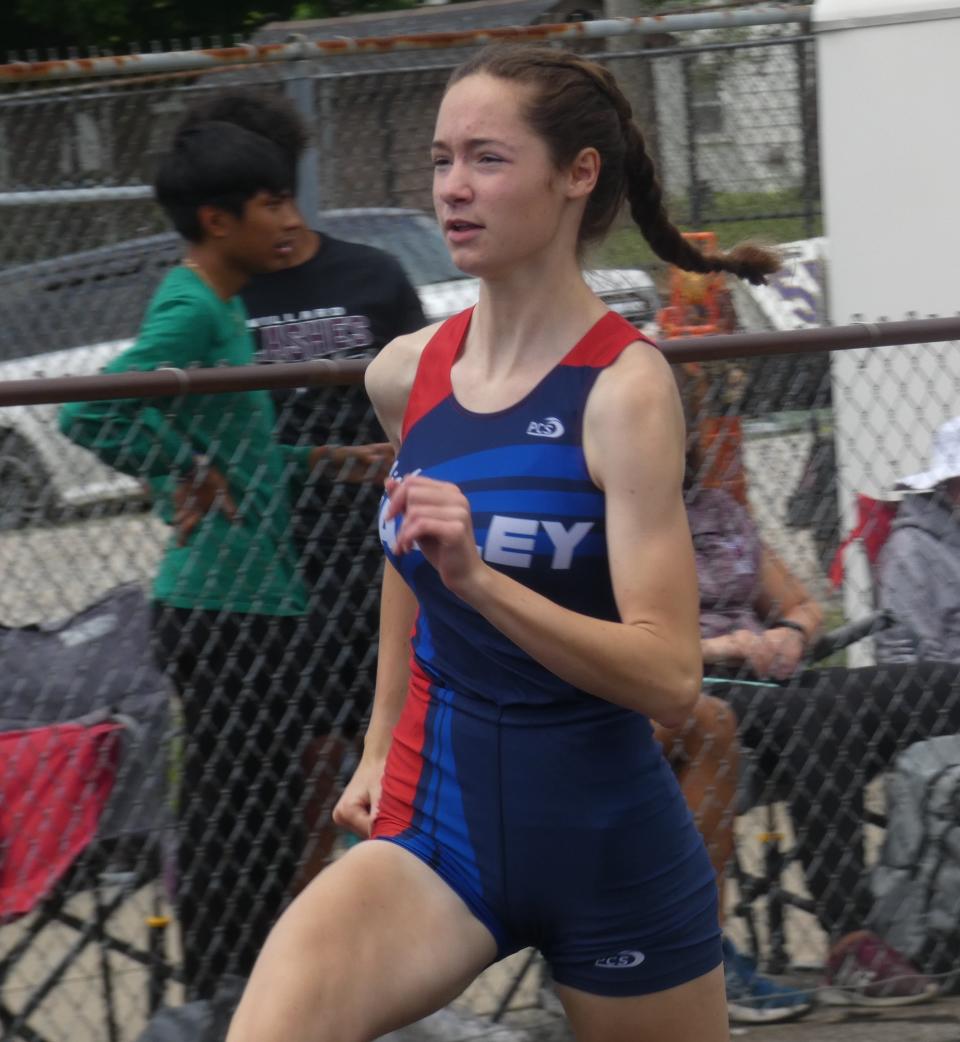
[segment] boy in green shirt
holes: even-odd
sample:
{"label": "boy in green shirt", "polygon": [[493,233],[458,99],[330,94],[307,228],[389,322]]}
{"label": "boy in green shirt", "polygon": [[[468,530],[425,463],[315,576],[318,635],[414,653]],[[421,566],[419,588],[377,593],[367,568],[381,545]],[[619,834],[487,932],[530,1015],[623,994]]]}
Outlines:
{"label": "boy in green shirt", "polygon": [[[257,392],[67,404],[60,413],[61,431],[118,469],[148,480],[160,498],[162,514],[175,528],[154,584],[154,637],[158,655],[182,698],[185,736],[181,777],[177,899],[188,997],[210,997],[223,974],[247,974],[286,898],[301,850],[302,750],[307,739],[297,721],[308,718],[296,701],[309,696],[313,649],[302,621],[308,600],[290,538],[290,481],[303,480],[322,457],[334,455],[321,447],[279,445],[274,436],[275,414],[269,392]],[[207,122],[178,133],[156,176],[156,198],[186,242],[185,261],[167,275],[151,302],[135,344],[107,365],[105,372],[252,364],[254,351],[238,292],[252,275],[286,266],[301,219],[292,199],[293,173],[280,150],[264,138],[229,123]]]}

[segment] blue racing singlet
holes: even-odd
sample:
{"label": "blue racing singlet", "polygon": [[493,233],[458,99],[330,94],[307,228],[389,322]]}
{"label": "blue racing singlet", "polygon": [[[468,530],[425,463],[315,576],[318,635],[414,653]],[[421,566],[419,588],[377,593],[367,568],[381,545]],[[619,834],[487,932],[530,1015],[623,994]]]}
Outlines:
{"label": "blue racing singlet", "polygon": [[[619,620],[607,562],[603,494],[590,479],[582,446],[583,415],[587,397],[601,371],[642,335],[613,311],[608,313],[526,397],[505,410],[478,414],[461,407],[452,393],[450,372],[473,314],[468,310],[445,323],[423,351],[404,420],[402,444],[393,475],[419,474],[457,484],[470,502],[478,548],[486,563],[553,601],[578,613],[607,620]],[[437,573],[417,550],[398,559],[392,551],[400,518],[385,523],[381,512],[380,534],[389,558],[416,594],[420,608],[413,644],[414,657],[427,674],[459,690],[500,705],[573,703],[595,712],[614,708],[586,696],[539,665],[444,587]]]}
{"label": "blue racing singlet", "polygon": [[[385,522],[386,499],[380,512],[380,535],[389,559],[415,593],[419,608],[412,639],[410,686],[388,757],[374,837],[396,842],[434,868],[492,933],[502,956],[530,944],[544,951],[557,981],[598,994],[631,995],[672,987],[710,970],[720,962],[715,878],[682,796],[646,716],[588,694],[554,675],[448,590],[420,551],[394,554],[400,518]],[[564,607],[596,619],[619,620],[607,560],[604,495],[590,479],[582,447],[583,409],[598,375],[642,335],[615,313],[607,313],[521,401],[504,410],[481,414],[464,409],[454,397],[450,375],[472,319],[470,310],[444,322],[422,352],[404,419],[394,476],[417,474],[457,484],[469,501],[479,552],[486,563]]]}

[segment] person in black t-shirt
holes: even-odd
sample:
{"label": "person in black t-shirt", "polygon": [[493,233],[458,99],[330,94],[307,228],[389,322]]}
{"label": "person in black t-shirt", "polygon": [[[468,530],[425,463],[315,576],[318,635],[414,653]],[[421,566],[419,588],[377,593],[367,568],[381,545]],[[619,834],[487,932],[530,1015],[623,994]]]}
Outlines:
{"label": "person in black t-shirt", "polygon": [[[275,391],[278,437],[283,443],[325,445],[330,463],[315,468],[293,511],[294,534],[310,596],[310,609],[302,638],[311,646],[309,667],[291,698],[305,726],[316,738],[308,748],[310,784],[305,811],[312,841],[303,861],[299,885],[303,885],[328,862],[337,834],[330,813],[343,760],[357,736],[371,702],[377,650],[379,591],[383,560],[374,518],[393,455],[361,385]],[[427,325],[418,295],[394,257],[370,246],[343,241],[310,228],[305,221],[293,246],[289,267],[262,278],[254,277],[242,293],[260,362],[303,361],[324,358],[372,358],[389,340]],[[307,144],[307,132],[296,109],[281,95],[236,90],[215,95],[191,110],[184,122],[215,120],[235,123],[272,141],[282,150],[294,169]]]}
{"label": "person in black t-shirt", "polygon": [[[323,358],[372,358],[391,338],[427,325],[417,295],[395,258],[374,247],[343,241],[307,228],[295,247],[292,265],[270,277],[255,277],[242,294],[257,342],[258,359],[263,362],[306,361]],[[307,496],[302,498],[295,516],[295,534],[303,550],[308,582],[320,582],[331,548],[353,529],[357,489],[338,494],[335,485],[355,484],[369,462],[379,460],[384,436],[362,386],[322,387],[275,392],[279,437],[282,442],[360,447],[336,477],[321,470]]]}

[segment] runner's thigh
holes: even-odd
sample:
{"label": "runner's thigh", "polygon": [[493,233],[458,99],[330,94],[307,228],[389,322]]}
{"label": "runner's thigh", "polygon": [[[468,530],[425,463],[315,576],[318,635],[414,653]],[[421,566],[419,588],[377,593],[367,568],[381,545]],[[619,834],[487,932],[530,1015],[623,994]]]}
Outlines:
{"label": "runner's thigh", "polygon": [[230,1030],[227,1042],[367,1042],[436,1010],[455,998],[497,955],[493,937],[435,872],[397,844],[375,840],[361,843],[319,875],[293,902],[272,932],[258,960]]}
{"label": "runner's thigh", "polygon": [[578,1042],[729,1042],[728,1018],[722,965],[703,976],[664,991],[628,998],[614,998],[591,994],[565,986],[555,986]]}

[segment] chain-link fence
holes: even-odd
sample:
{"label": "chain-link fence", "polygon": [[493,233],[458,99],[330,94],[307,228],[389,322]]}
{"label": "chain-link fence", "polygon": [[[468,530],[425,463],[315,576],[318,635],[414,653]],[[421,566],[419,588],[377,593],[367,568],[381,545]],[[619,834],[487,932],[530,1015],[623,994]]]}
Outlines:
{"label": "chain-link fence", "polygon": [[[372,690],[382,552],[376,527],[377,460],[327,461],[310,475],[296,441],[359,446],[383,438],[357,387],[273,391],[280,426],[306,434],[275,445],[261,391],[176,397],[169,386],[145,401],[70,412],[66,439],[54,404],[0,407],[0,718],[4,768],[0,774],[0,1021],[5,1039],[136,1039],[160,1002],[175,1006],[246,973],[272,919],[309,876],[350,842],[330,825],[330,806],[353,765]],[[960,413],[960,352],[956,338],[928,343],[903,331],[901,344],[831,354],[759,352],[677,365],[691,432],[687,498],[700,575],[707,694],[692,727],[663,741],[723,878],[727,936],[771,972],[828,964],[805,982],[840,992],[871,966],[847,948],[829,965],[831,944],[854,931],[877,930],[935,981],[949,976],[957,957],[957,854],[948,811],[956,749],[920,743],[958,732],[956,510],[946,484],[903,498],[894,483],[956,457],[940,425]],[[24,84],[0,94],[0,381],[95,373],[133,338],[155,287],[182,253],[144,189],[176,123],[195,100],[228,85],[289,94],[312,122],[314,146],[304,167],[326,235],[385,248],[401,262],[427,319],[443,318],[474,302],[477,285],[451,267],[429,218],[431,116],[458,51],[434,49],[98,80]],[[696,29],[625,50],[600,37],[575,44],[608,63],[629,90],[678,220],[738,238],[761,231],[783,242],[814,236],[819,220],[813,49],[793,26]],[[524,1037],[556,1035],[541,965],[527,952],[483,975],[431,1037],[511,1039],[499,1018]],[[617,230],[589,276],[610,306],[653,333],[668,283],[629,229]],[[171,433],[203,441],[209,465],[229,475],[231,499],[177,545],[180,462],[159,452]],[[272,326],[278,358],[290,361],[369,354],[350,312],[322,307]],[[726,329],[783,325],[768,299],[734,291]],[[812,324],[822,317],[822,299],[806,298]],[[797,286],[785,286],[778,303],[797,301]]]}
{"label": "chain-link fence", "polygon": [[[760,956],[761,965],[774,972],[805,966],[827,968],[800,980],[817,985],[822,1001],[845,1000],[879,965],[881,956],[859,954],[843,939],[873,930],[939,980],[952,980],[957,954],[953,927],[936,926],[941,916],[953,921],[959,895],[944,883],[953,814],[938,804],[955,768],[960,720],[959,645],[950,637],[955,585],[946,575],[958,560],[943,541],[956,539],[960,483],[945,480],[957,470],[958,358],[956,343],[893,346],[832,355],[812,408],[743,412],[765,360],[731,360],[684,368],[689,428],[696,433],[687,499],[700,579],[705,691],[734,709],[739,749],[733,752],[717,725],[718,744],[685,761],[679,750],[680,774],[694,794],[708,777],[736,811],[734,850],[727,864],[727,934]],[[726,857],[718,804],[705,799],[703,813]],[[737,765],[730,776],[717,764],[725,750]],[[890,975],[913,972],[900,963]]]}
{"label": "chain-link fence", "polygon": [[[299,107],[314,135],[301,180],[306,213],[348,207],[431,208],[429,151],[436,108],[451,69],[472,51],[469,46],[438,47],[426,51],[382,50],[272,63],[87,80],[66,86],[48,78],[9,85],[0,97],[0,199],[5,217],[0,239],[0,265],[7,267],[156,233],[164,226],[148,190],[156,161],[185,111],[200,99],[228,85],[287,93]],[[811,38],[796,23],[732,26],[726,27],[621,39],[600,37],[571,41],[609,66],[626,90],[659,171],[674,216],[682,225],[720,227],[731,240],[762,232],[783,242],[816,234],[820,215],[814,57]],[[624,257],[635,256],[640,243],[624,231],[610,248]]]}
{"label": "chain-link fence", "polygon": [[[0,591],[3,651],[4,835],[3,1016],[8,1038],[52,1038],[136,1038],[155,1002],[212,993],[216,981],[244,975],[273,918],[307,877],[349,842],[329,826],[330,804],[352,765],[372,690],[381,553],[374,516],[380,488],[356,468],[305,477],[299,463],[265,449],[252,394],[159,395],[67,408],[64,439],[54,406],[19,406],[33,421],[30,436],[51,441],[77,484],[105,489],[103,465],[79,442],[134,474],[115,474],[111,500],[65,507],[56,475],[47,473],[34,512],[7,518],[0,549],[6,581]],[[677,365],[691,432],[687,500],[700,577],[707,699],[690,730],[662,737],[723,877],[727,936],[776,972],[824,964],[833,941],[858,929],[884,927],[930,975],[950,976],[957,945],[953,846],[936,838],[935,787],[912,802],[898,754],[931,755],[920,781],[948,782],[959,750],[918,744],[960,731],[960,692],[956,656],[956,499],[943,477],[944,418],[960,414],[960,352],[956,340],[846,352],[857,362],[849,383],[834,358],[826,371],[833,407],[743,413],[744,394],[771,359],[762,355]],[[181,550],[171,523],[169,464],[152,453],[159,411],[169,427],[198,435],[205,418],[216,417],[210,464],[229,473],[238,518],[209,517]],[[547,1018],[540,966],[525,953],[478,980],[441,1027],[445,1038],[471,1037],[476,1015],[500,1015],[524,1038],[548,1029],[517,1010]],[[888,396],[886,428],[845,440],[843,411],[864,415],[860,386],[870,366],[873,398]],[[932,454],[932,491],[900,500],[878,475],[930,469],[906,462]],[[350,390],[333,386],[314,392],[324,418],[350,416]],[[841,552],[847,506],[863,494],[866,528]],[[922,403],[894,396],[909,372],[936,376]],[[375,441],[379,433],[353,420],[356,443]],[[182,553],[178,586],[169,586],[171,563]],[[852,665],[853,647],[867,648],[867,664]]]}

